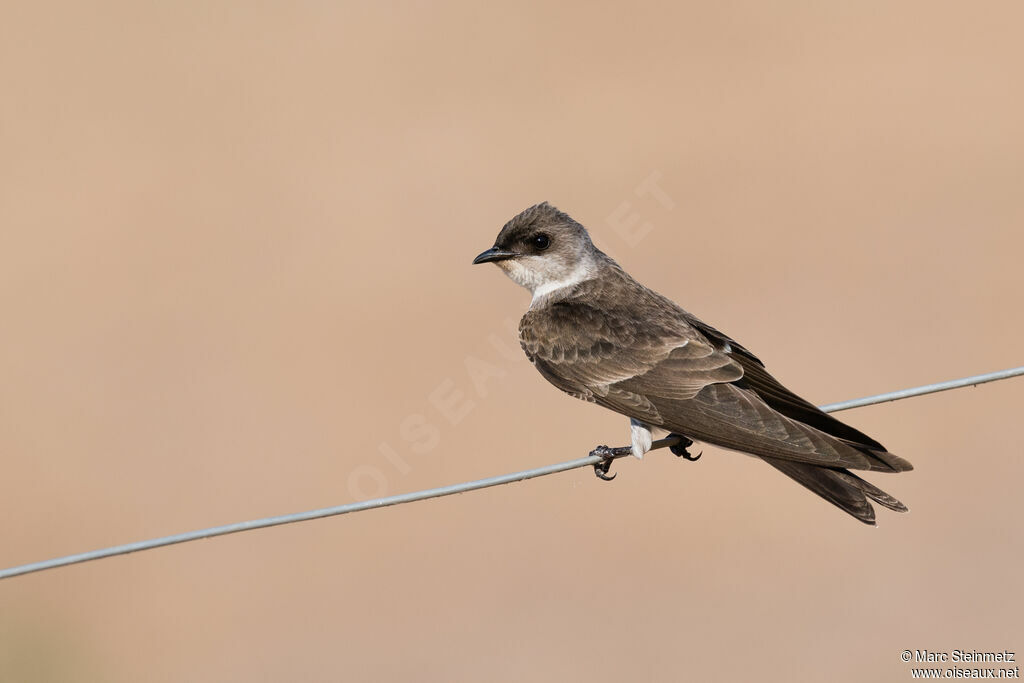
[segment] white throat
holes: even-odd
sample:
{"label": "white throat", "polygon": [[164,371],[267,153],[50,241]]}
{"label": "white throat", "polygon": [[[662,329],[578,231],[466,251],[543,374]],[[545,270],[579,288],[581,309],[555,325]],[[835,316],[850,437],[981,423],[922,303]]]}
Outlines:
{"label": "white throat", "polygon": [[508,259],[496,263],[513,281],[531,291],[533,295],[531,307],[541,299],[553,293],[575,285],[596,276],[599,266],[593,259],[583,258],[567,273],[556,265],[535,256],[519,259]]}
{"label": "white throat", "polygon": [[589,263],[582,262],[576,266],[570,274],[561,279],[545,282],[532,289],[533,296],[531,306],[535,304],[539,299],[552,293],[566,288],[571,287],[592,277],[594,269]]}

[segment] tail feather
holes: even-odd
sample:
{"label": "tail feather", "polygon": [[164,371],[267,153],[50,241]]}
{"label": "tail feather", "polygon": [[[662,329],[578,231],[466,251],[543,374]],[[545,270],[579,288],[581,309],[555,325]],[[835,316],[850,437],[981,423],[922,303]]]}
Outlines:
{"label": "tail feather", "polygon": [[805,487],[862,522],[875,525],[875,511],[870,501],[874,501],[894,511],[905,512],[908,508],[897,499],[861,478],[844,469],[823,467],[794,461],[765,457],[763,460]]}
{"label": "tail feather", "polygon": [[889,509],[899,512],[907,512],[908,508],[899,500],[851,472],[844,470],[834,470],[834,474],[844,480],[864,493],[867,497]]}

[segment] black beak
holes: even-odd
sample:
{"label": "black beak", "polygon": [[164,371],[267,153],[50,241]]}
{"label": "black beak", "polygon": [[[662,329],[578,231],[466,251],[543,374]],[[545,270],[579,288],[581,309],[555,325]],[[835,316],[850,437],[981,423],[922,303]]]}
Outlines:
{"label": "black beak", "polygon": [[473,264],[478,264],[490,262],[495,262],[509,259],[517,256],[517,253],[507,250],[495,246],[481,253],[473,260]]}

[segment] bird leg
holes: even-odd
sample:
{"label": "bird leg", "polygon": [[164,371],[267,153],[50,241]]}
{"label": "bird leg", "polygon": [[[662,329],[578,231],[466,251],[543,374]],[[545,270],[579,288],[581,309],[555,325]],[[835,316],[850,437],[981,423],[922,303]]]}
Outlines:
{"label": "bird leg", "polygon": [[676,439],[677,443],[669,446],[671,452],[678,457],[682,457],[690,461],[696,461],[702,456],[702,451],[695,455],[689,453],[688,448],[694,444],[694,441],[682,435],[673,433],[669,435],[668,439]]}
{"label": "bird leg", "polygon": [[[602,459],[593,465],[595,475],[605,481],[610,481],[615,478],[615,474],[608,476],[611,465],[615,459],[633,454],[632,446],[612,447],[600,444],[588,454]],[[652,443],[650,451],[666,447],[675,455],[686,459],[692,462],[701,458],[702,452],[695,455],[689,453],[688,448],[693,445],[694,441],[680,434],[673,433]]]}
{"label": "bird leg", "polygon": [[600,457],[603,459],[593,465],[595,475],[599,478],[605,481],[612,481],[617,475],[613,474],[608,476],[609,469],[614,459],[631,454],[632,450],[631,446],[617,447],[611,448],[605,445],[600,445],[591,451],[589,455]]}

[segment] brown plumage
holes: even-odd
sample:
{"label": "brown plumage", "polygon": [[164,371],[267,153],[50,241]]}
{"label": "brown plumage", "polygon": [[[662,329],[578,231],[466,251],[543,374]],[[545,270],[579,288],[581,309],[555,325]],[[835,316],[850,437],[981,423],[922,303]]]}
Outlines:
{"label": "brown plumage", "polygon": [[531,207],[505,225],[492,249],[480,255],[475,262],[493,261],[534,293],[533,303],[520,322],[520,342],[527,356],[547,380],[565,392],[630,417],[645,428],[660,428],[700,441],[754,455],[863,522],[874,524],[874,511],[869,499],[893,510],[906,511],[902,503],[846,470],[850,469],[896,472],[913,469],[909,462],[889,452],[880,443],[822,411],[784,387],[766,371],[762,362],[740,344],[634,280],[615,262],[593,246],[585,228],[547,203]]}

